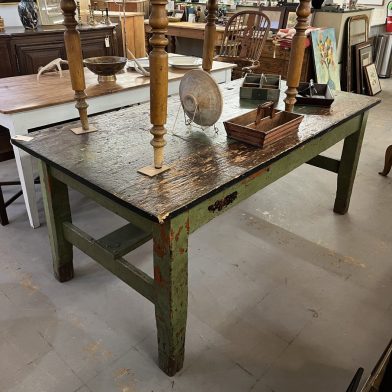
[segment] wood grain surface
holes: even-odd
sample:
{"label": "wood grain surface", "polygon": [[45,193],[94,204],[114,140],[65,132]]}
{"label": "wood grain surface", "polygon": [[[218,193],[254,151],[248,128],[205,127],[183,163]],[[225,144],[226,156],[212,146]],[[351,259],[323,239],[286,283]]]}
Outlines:
{"label": "wood grain surface", "polygon": [[[63,78],[54,72],[45,74],[37,81],[36,75],[29,75],[5,78],[0,79],[0,113],[14,113],[74,101],[74,95],[71,85],[69,71],[63,71]],[[135,88],[142,85],[149,85],[150,80],[135,72],[126,72],[117,74],[117,81],[114,83],[98,84],[97,76],[84,67],[86,86],[85,92],[88,98],[109,94],[120,91]],[[187,70],[176,69],[169,67],[169,80],[181,79]],[[218,62],[214,62],[213,66],[213,70],[228,68],[235,66],[226,63]]]}
{"label": "wood grain surface", "polygon": [[[167,29],[167,35],[172,36],[186,38],[196,39],[200,40],[204,40],[205,36],[206,23],[176,22],[169,22]],[[216,28],[215,41],[215,45],[221,45],[222,41],[224,35],[225,27],[217,24]],[[149,20],[145,20],[145,29],[148,34],[151,30],[151,28],[149,25]]]}
{"label": "wood grain surface", "polygon": [[[89,122],[98,128],[98,132],[77,136],[69,130],[75,123],[70,123],[29,134],[35,138],[29,142],[13,141],[17,146],[54,166],[119,203],[154,221],[162,221],[167,217],[176,215],[185,209],[262,169],[289,152],[303,147],[308,142],[367,110],[381,101],[377,98],[334,91],[335,99],[332,109],[295,107],[295,112],[305,114],[297,135],[280,141],[266,148],[261,149],[227,139],[222,122],[244,113],[256,105],[239,101],[239,87],[243,80],[237,80],[222,86],[222,92],[224,96],[224,110],[220,120],[217,124],[218,134],[211,128],[204,131],[185,126],[178,96],[169,97],[168,109],[166,162],[171,166],[170,170],[153,178],[149,178],[137,173],[138,168],[148,165],[151,160],[150,139],[149,104],[145,104],[91,117]],[[281,100],[277,108],[284,109],[284,104]],[[178,113],[178,118],[173,132],[173,127]]]}

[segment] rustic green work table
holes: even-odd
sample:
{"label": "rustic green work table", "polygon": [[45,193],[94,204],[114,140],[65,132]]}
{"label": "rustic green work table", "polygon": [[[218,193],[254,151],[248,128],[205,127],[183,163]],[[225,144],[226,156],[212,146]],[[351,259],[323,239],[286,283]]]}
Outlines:
{"label": "rustic green work table", "polygon": [[[173,129],[179,106],[178,97],[170,97],[167,130],[166,162],[172,169],[152,179],[137,173],[138,169],[151,163],[152,154],[148,104],[108,113],[91,118],[90,122],[98,128],[98,132],[77,136],[69,130],[76,123],[70,123],[30,134],[34,139],[28,142],[13,140],[16,145],[39,159],[45,209],[53,258],[55,276],[61,283],[73,277],[73,245],[79,248],[153,303],[155,308],[158,337],[159,365],[168,375],[174,375],[183,365],[187,313],[188,281],[187,275],[188,239],[190,234],[206,223],[304,163],[308,163],[337,173],[337,189],[334,211],[343,215],[348,208],[369,109],[380,101],[376,98],[339,92],[331,109],[308,109],[297,107],[296,112],[307,113],[300,127],[299,134],[264,149],[253,147],[227,139],[222,123],[218,123],[219,134],[210,129],[205,132],[195,129],[191,133],[184,124],[182,113],[178,116],[174,135]],[[72,224],[67,186],[77,190],[131,223],[99,239],[95,239]],[[124,260],[123,256],[152,238],[153,244],[154,278],[149,276]],[[221,119],[228,119],[249,110],[250,105],[239,101],[239,80],[223,86],[225,106]],[[344,138],[345,142],[340,161],[318,155]]]}

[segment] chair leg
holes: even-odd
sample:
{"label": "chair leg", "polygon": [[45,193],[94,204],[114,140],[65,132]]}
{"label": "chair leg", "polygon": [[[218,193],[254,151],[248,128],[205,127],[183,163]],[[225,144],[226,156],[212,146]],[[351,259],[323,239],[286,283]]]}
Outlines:
{"label": "chair leg", "polygon": [[380,175],[387,176],[391,169],[392,165],[392,145],[389,145],[387,149],[385,155],[385,161],[384,168],[382,172],[379,172]]}
{"label": "chair leg", "polygon": [[[13,195],[9,200],[5,201],[4,200],[2,189],[2,186],[14,186],[21,185],[20,181],[3,181],[1,182],[0,183],[0,225],[4,226],[9,224],[8,216],[7,213],[6,208],[22,195],[23,193],[24,192],[20,191]],[[34,184],[40,184],[40,180],[38,176],[34,180]]]}
{"label": "chair leg", "polygon": [[0,188],[0,224],[3,226],[8,225],[9,223],[4,200],[1,185]]}

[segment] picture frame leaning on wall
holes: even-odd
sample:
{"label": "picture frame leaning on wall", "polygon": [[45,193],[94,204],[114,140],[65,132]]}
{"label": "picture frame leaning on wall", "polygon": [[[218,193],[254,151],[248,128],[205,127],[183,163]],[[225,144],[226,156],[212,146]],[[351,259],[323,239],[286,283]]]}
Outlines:
{"label": "picture frame leaning on wall", "polygon": [[355,54],[356,85],[356,92],[359,94],[366,94],[366,86],[364,72],[364,67],[372,63],[373,63],[372,53],[373,49],[372,45],[368,42],[358,43],[354,48]]}
{"label": "picture frame leaning on wall", "polygon": [[381,91],[381,85],[378,76],[376,68],[374,63],[371,63],[371,64],[364,66],[364,71],[368,87],[369,95],[375,95]]}

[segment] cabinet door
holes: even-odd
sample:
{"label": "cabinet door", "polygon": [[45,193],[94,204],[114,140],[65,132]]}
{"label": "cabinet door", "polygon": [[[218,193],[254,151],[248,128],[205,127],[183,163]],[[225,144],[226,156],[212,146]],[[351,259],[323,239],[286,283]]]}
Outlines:
{"label": "cabinet door", "polygon": [[38,72],[38,68],[47,64],[51,61],[57,58],[65,58],[65,52],[63,43],[54,43],[36,44],[30,43],[28,46],[23,44],[16,44],[15,48],[18,61],[19,69],[20,74],[33,74]]}
{"label": "cabinet door", "polygon": [[0,39],[0,78],[7,77],[15,76],[17,75],[11,61],[10,52],[10,48],[9,39]]}
{"label": "cabinet door", "polygon": [[114,55],[115,51],[114,47],[115,43],[111,34],[104,34],[94,37],[86,37],[82,36],[81,44],[82,42],[82,48],[83,58]]}

